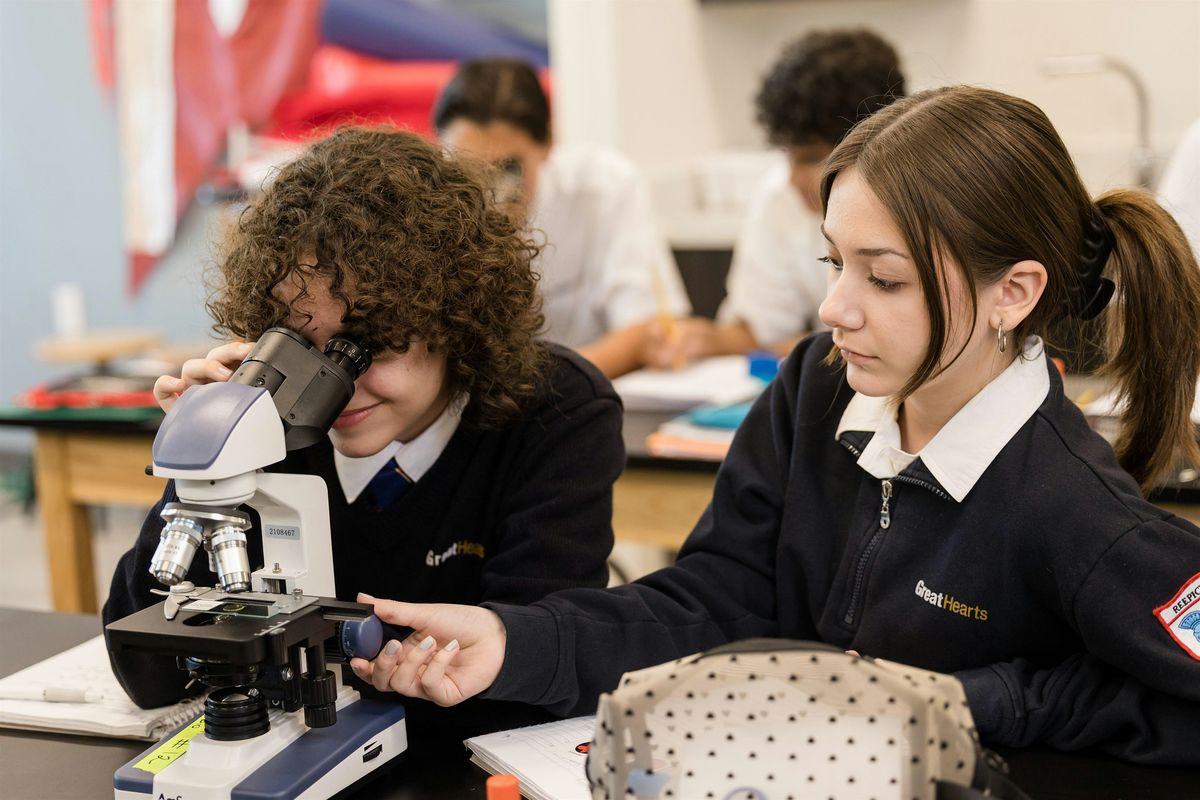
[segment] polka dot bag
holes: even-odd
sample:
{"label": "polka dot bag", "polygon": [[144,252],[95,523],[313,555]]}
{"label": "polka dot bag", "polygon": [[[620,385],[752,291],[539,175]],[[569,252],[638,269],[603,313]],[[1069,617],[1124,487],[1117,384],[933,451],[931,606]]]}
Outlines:
{"label": "polka dot bag", "polygon": [[981,749],[961,684],[953,677],[881,660],[859,657],[823,644],[767,639],[740,642],[625,675],[616,691],[601,696],[587,770],[594,800],[626,798],[700,800],[800,800],[810,798],[846,800],[961,800],[985,797],[1025,798],[1001,773],[1002,761]]}

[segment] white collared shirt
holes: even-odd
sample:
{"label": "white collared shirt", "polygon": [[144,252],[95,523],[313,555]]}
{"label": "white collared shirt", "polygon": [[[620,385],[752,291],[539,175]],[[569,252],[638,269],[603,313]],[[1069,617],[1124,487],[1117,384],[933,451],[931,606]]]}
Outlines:
{"label": "white collared shirt", "polygon": [[818,308],[826,297],[828,268],[817,260],[828,251],[820,229],[822,217],[808,210],[790,181],[790,165],[781,153],[779,159],[762,178],[748,204],[735,246],[727,281],[727,294],[716,316],[721,323],[745,322],[761,346],[775,346],[808,332],[826,329],[818,317]]}
{"label": "white collared shirt", "polygon": [[691,311],[685,288],[669,248],[654,216],[647,182],[631,161],[614,152],[586,145],[555,145],[540,169],[528,223],[535,240],[545,244],[532,266],[539,275],[547,339],[575,348],[590,344],[608,332],[653,319],[665,309],[673,316],[686,316]]}
{"label": "white collared shirt", "polygon": [[988,384],[951,418],[919,453],[911,454],[901,450],[897,405],[891,397],[873,397],[857,394],[851,399],[840,421],[835,435],[840,438],[844,431],[862,431],[874,434],[856,462],[873,477],[882,479],[896,476],[918,457],[949,495],[961,502],[1002,449],[1037,410],[1048,395],[1049,380],[1044,349],[1040,337],[1027,337],[1022,355]]}
{"label": "white collared shirt", "polygon": [[358,458],[344,456],[335,449],[334,462],[338,477],[348,503],[354,502],[384,465],[394,456],[401,471],[412,482],[417,482],[438,459],[459,426],[462,410],[466,404],[464,398],[452,400],[435,421],[419,435],[407,443],[394,441],[374,455]]}

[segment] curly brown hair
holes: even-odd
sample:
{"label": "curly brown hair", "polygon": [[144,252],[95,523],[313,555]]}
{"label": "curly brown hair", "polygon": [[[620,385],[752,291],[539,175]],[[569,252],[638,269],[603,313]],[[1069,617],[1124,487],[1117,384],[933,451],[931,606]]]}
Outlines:
{"label": "curly brown hair", "polygon": [[811,32],[786,47],[762,83],[756,101],[758,122],[766,129],[771,144],[786,147],[822,143],[832,146],[840,142],[855,122],[905,94],[905,80],[895,48],[874,33],[863,28]]}
{"label": "curly brown hair", "polygon": [[446,356],[450,391],[470,393],[462,422],[478,429],[496,428],[520,415],[524,400],[535,393],[546,371],[547,353],[534,339],[544,323],[531,261],[538,251],[513,213],[494,202],[485,166],[452,158],[416,134],[387,128],[344,127],[320,141],[282,169],[231,227],[211,281],[208,306],[217,334],[254,341],[269,328],[304,314],[294,310],[306,293],[285,302],[276,289],[293,279],[327,281],[330,295],[345,306],[342,331],[375,351],[405,351],[417,338]]}

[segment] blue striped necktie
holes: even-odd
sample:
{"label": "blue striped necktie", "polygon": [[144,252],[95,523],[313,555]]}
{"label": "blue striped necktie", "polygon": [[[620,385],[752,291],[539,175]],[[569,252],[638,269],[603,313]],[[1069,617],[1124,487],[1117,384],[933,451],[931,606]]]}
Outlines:
{"label": "blue striped necktie", "polygon": [[388,507],[397,501],[408,489],[412,485],[412,481],[407,477],[398,465],[396,460],[393,456],[371,480],[368,485],[372,501],[376,508],[382,509]]}

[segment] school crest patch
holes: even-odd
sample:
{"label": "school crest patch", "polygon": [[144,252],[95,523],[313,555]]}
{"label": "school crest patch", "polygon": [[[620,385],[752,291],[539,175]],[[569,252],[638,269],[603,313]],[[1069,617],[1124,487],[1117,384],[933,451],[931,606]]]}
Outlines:
{"label": "school crest patch", "polygon": [[1200,661],[1200,572],[1188,580],[1173,597],[1153,612],[1174,640],[1194,658]]}

